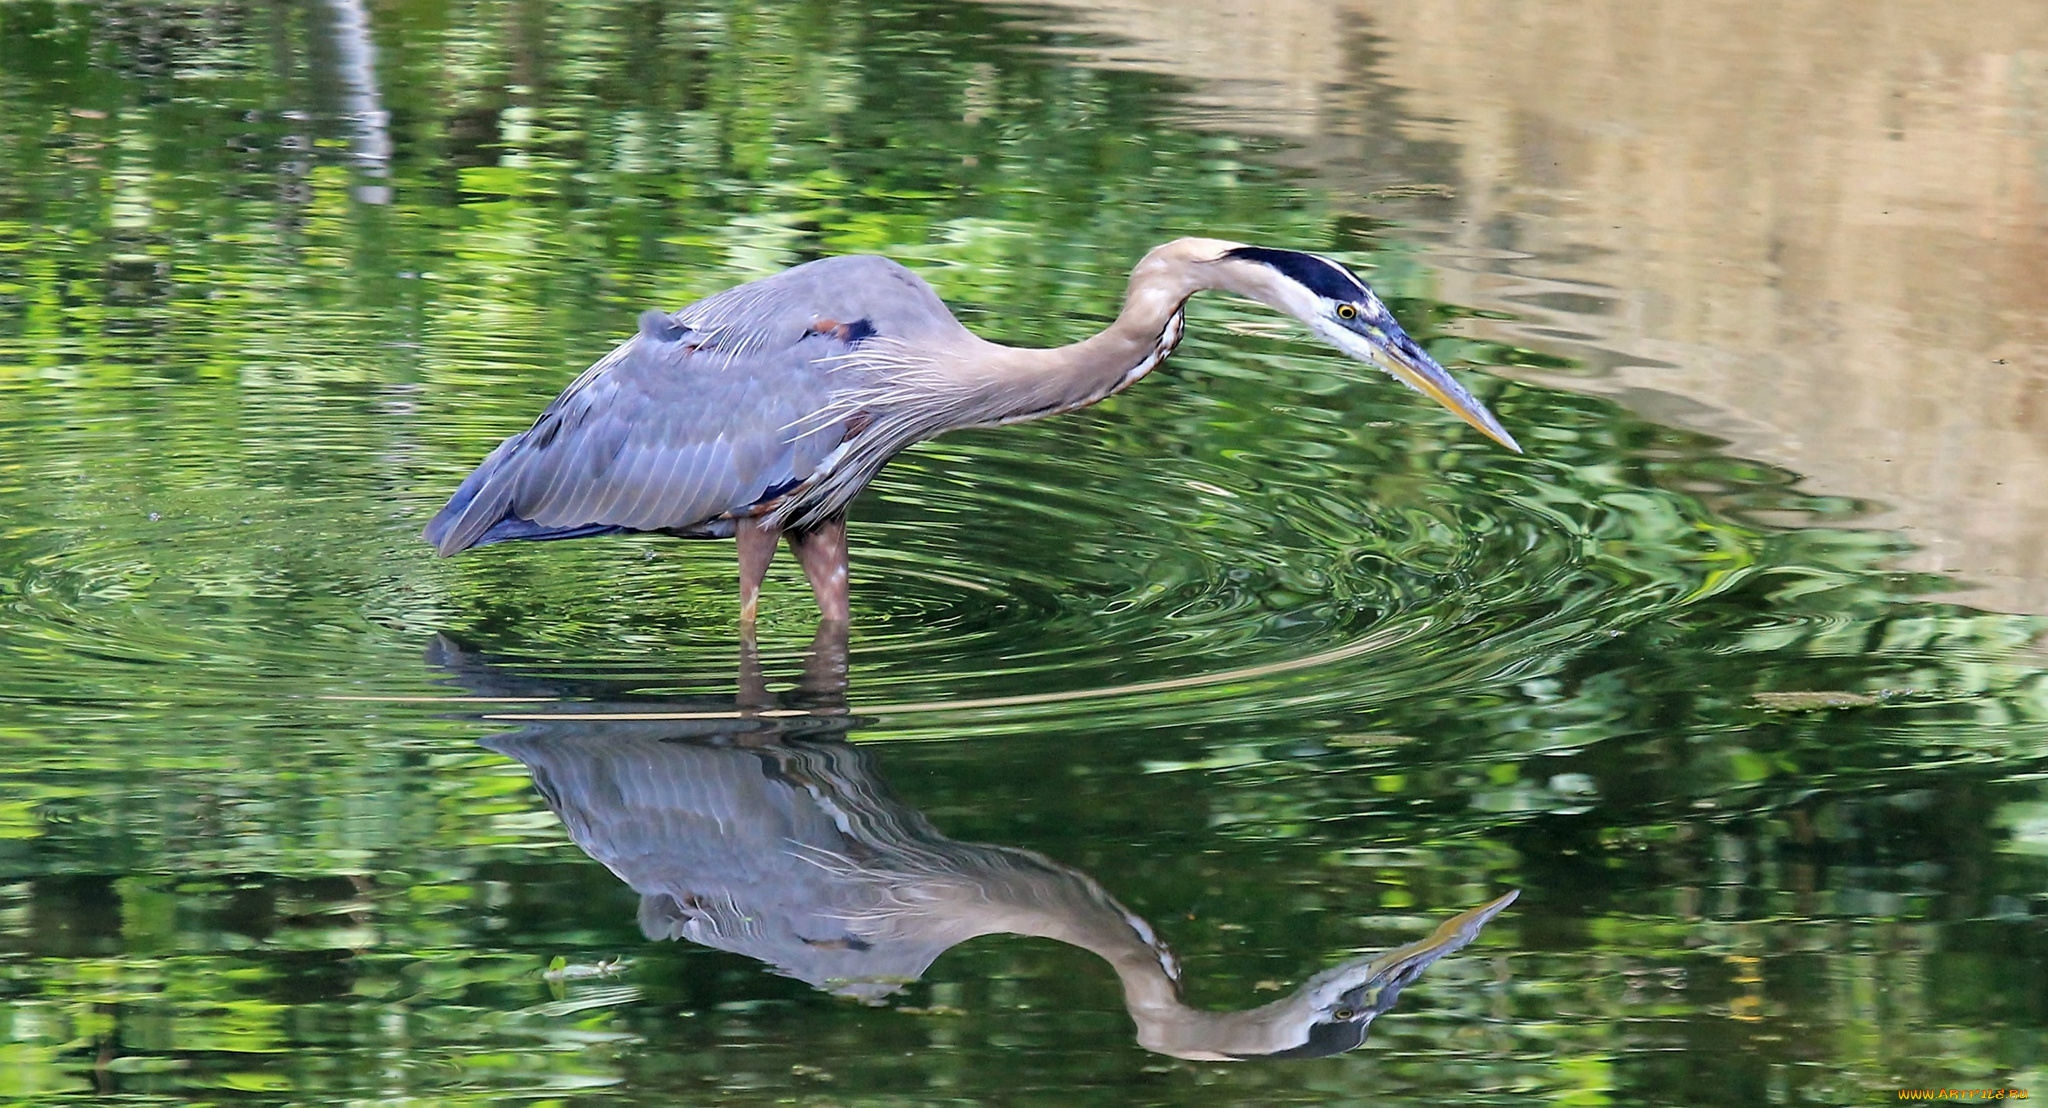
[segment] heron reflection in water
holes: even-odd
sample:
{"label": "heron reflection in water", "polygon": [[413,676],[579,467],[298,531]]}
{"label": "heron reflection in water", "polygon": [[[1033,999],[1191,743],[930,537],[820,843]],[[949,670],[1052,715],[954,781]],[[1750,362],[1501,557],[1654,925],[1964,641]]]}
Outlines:
{"label": "heron reflection in water", "polygon": [[[521,762],[576,844],[640,893],[639,925],[650,939],[681,939],[749,956],[822,990],[876,1004],[918,978],[945,950],[974,937],[1002,933],[1053,939],[1090,951],[1114,968],[1142,1047],[1166,1055],[1208,1061],[1327,1056],[1360,1046],[1371,1024],[1428,965],[1473,941],[1482,926],[1516,898],[1513,892],[1447,919],[1429,937],[1374,957],[1354,959],[1316,974],[1287,997],[1247,1011],[1219,1012],[1190,1008],[1180,999],[1178,962],[1152,928],[1086,875],[1028,850],[951,840],[889,793],[869,753],[843,740],[844,638],[827,625],[809,660],[804,681],[784,698],[769,696],[750,649],[743,656],[739,713],[684,713],[724,718],[604,722],[588,718],[543,720],[483,744]],[[464,683],[494,694],[532,690],[444,643],[439,657]],[[773,717],[746,714],[777,707]]]}
{"label": "heron reflection in water", "polygon": [[801,562],[826,622],[849,619],[846,509],[896,452],[947,431],[1012,424],[1086,407],[1128,387],[1156,368],[1182,339],[1184,302],[1201,289],[1234,292],[1299,319],[1321,338],[1429,396],[1508,450],[1520,449],[1490,411],[1407,334],[1378,296],[1347,268],[1319,255],[1188,237],[1152,249],[1132,271],[1121,313],[1108,328],[1086,340],[1052,349],[1014,348],[982,340],[962,326],[920,276],[876,255],[824,258],[704,299],[674,313],[644,312],[637,332],[577,378],[527,429],[502,441],[461,484],[424,531],[441,556],[506,540],[552,540],[631,531],[738,540],[742,623],[755,620],[759,588],[781,537]]}

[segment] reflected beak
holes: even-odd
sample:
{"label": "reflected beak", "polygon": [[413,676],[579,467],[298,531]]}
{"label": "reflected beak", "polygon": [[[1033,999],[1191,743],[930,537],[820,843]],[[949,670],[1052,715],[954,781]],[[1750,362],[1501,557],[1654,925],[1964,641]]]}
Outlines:
{"label": "reflected beak", "polygon": [[1523,450],[1484,405],[1386,315],[1377,326],[1360,319],[1347,324],[1332,322],[1322,332],[1347,353],[1377,365],[1406,384],[1433,399],[1496,442],[1519,454]]}
{"label": "reflected beak", "polygon": [[[1495,900],[1452,917],[1439,926],[1429,937],[1387,952],[1372,960],[1370,983],[1395,991],[1416,977],[1433,962],[1466,946],[1477,937],[1482,927],[1516,899],[1519,891],[1511,891]],[[1382,1004],[1391,1006],[1392,998],[1383,993],[1379,999]]]}
{"label": "reflected beak", "polygon": [[1326,1057],[1354,1049],[1364,1043],[1371,1023],[1395,1005],[1403,989],[1436,961],[1470,944],[1478,935],[1482,927],[1516,899],[1517,893],[1511,891],[1495,900],[1449,918],[1428,937],[1369,959],[1358,959],[1319,973],[1291,997],[1255,1011],[1287,1010],[1299,1016],[1305,1003],[1309,1013],[1325,1013],[1332,1017],[1294,1028],[1306,1037],[1283,1049],[1240,1053],[1228,1057],[1305,1058]]}
{"label": "reflected beak", "polygon": [[1405,987],[1436,961],[1466,946],[1476,938],[1483,926],[1517,898],[1519,891],[1511,891],[1493,901],[1466,911],[1447,920],[1428,937],[1387,952],[1371,960],[1366,970],[1364,983],[1345,997],[1353,1002],[1367,1021],[1392,1007]]}

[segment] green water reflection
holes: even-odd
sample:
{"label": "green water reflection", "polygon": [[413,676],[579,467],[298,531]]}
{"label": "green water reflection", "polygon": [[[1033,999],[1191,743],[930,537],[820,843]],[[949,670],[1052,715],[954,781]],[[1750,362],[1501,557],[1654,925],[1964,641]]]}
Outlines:
{"label": "green water reflection", "polygon": [[[888,1009],[836,1001],[735,955],[644,940],[631,891],[576,849],[515,762],[476,744],[528,708],[408,700],[470,694],[424,654],[445,632],[567,700],[731,694],[738,648],[729,551],[648,538],[544,545],[435,562],[416,532],[469,465],[655,305],[671,305],[820,253],[881,249],[919,266],[976,330],[1011,342],[1062,342],[1105,322],[1133,258],[1190,231],[1328,251],[1362,266],[1441,361],[1486,367],[1541,361],[1543,355],[1468,341],[1401,240],[1270,167],[1260,143],[1167,123],[1177,90],[1157,78],[1063,64],[1060,37],[1025,16],[967,4],[378,4],[369,102],[343,3],[205,6],[0,3],[0,1000],[4,1094],[329,1101],[345,1098],[1260,1103],[1543,1098],[1573,1104],[1864,1100],[1901,1085],[2048,1088],[2048,685],[2042,621],[1914,600],[1945,585],[1888,570],[1905,545],[1780,473],[1592,399],[1465,374],[1531,453],[1490,450],[1447,414],[1226,302],[1198,301],[1171,369],[1077,417],[942,440],[901,457],[856,510],[851,700],[901,797],[952,839],[1018,845],[1090,874],[1172,943],[1197,1007],[1247,1008],[1324,966],[1419,937],[1441,913],[1523,890],[1478,946],[1436,964],[1360,1051],[1329,1060],[1225,1066],[1162,1059],[1133,1045],[1114,978],[1082,951],[995,935],[955,949]],[[772,577],[761,646],[771,678],[790,680],[811,634],[802,584],[788,565]],[[555,960],[630,963],[603,981],[548,981]],[[1811,708],[1758,693],[1848,693]]]}

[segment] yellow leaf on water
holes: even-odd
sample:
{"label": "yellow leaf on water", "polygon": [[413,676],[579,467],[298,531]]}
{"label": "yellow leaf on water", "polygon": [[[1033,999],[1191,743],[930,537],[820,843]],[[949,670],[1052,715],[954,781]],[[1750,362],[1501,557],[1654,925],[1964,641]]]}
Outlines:
{"label": "yellow leaf on water", "polygon": [[1880,695],[1845,691],[1789,691],[1785,692],[1762,692],[1754,694],[1754,701],[1759,707],[1775,711],[1808,711],[1871,706],[1882,702],[1884,698]]}

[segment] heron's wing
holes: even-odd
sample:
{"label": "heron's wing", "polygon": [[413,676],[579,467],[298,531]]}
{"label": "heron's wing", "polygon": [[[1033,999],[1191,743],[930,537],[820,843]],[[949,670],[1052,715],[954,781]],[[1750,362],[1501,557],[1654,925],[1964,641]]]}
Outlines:
{"label": "heron's wing", "polygon": [[685,327],[658,313],[648,313],[641,331],[572,383],[527,430],[505,440],[470,475],[425,531],[442,555],[501,539],[571,537],[605,531],[685,529],[774,497],[805,480],[845,434],[844,420],[812,418],[829,409],[837,361],[852,352],[851,335],[791,327],[772,340],[763,328],[721,339]]}
{"label": "heron's wing", "polygon": [[900,265],[878,256],[824,258],[702,300],[672,315],[646,312],[638,333],[572,383],[530,429],[506,440],[469,476],[425,531],[442,555],[501,539],[570,537],[619,530],[684,530],[771,499],[809,479],[847,433],[850,410],[835,403],[908,348],[964,339],[966,333],[924,281]]}
{"label": "heron's wing", "polygon": [[[674,741],[659,728],[622,733],[586,726],[549,735],[539,729],[487,738],[483,745],[527,764],[541,793],[578,846],[643,895],[639,921],[650,939],[684,939],[766,961],[785,974],[840,994],[877,1000],[917,977],[959,938],[938,925],[879,933],[860,924],[900,878],[864,867],[858,859],[891,845],[863,837],[872,828],[916,825],[938,840],[919,815],[886,798],[869,758],[848,743],[829,743],[740,747]],[[879,807],[879,821],[862,818]]]}

